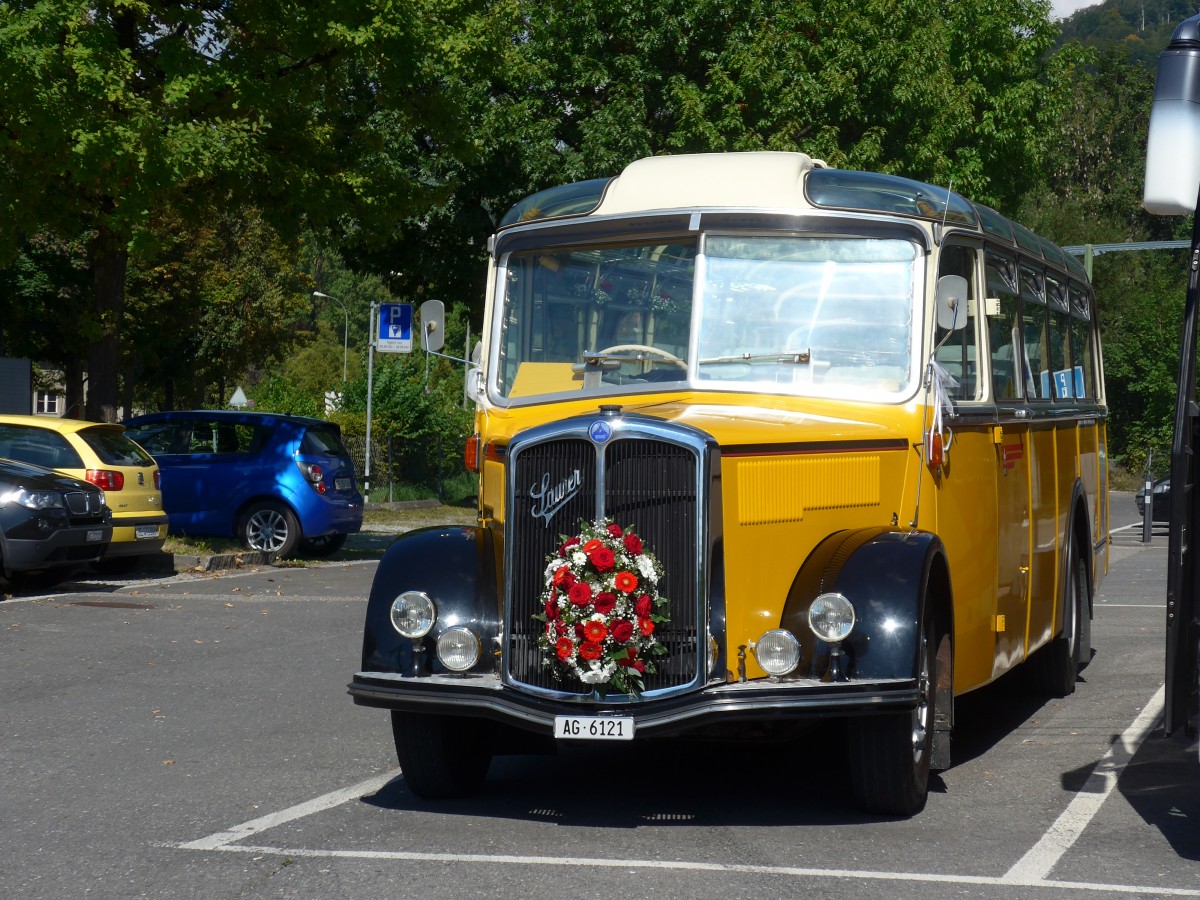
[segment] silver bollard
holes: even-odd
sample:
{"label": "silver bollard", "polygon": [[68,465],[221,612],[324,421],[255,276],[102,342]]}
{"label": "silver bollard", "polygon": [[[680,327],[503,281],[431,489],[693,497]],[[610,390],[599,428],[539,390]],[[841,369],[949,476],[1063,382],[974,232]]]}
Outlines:
{"label": "silver bollard", "polygon": [[1151,543],[1152,537],[1153,502],[1154,502],[1153,481],[1151,473],[1148,470],[1144,486],[1144,499],[1143,518],[1142,541],[1147,544]]}

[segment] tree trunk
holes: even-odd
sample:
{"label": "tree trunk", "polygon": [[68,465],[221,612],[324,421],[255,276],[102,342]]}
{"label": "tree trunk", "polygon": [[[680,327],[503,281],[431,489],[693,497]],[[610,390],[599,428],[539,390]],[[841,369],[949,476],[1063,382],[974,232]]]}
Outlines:
{"label": "tree trunk", "polygon": [[63,382],[65,401],[64,417],[80,419],[85,415],[84,403],[84,375],[81,361],[77,359],[66,360],[63,369]]}
{"label": "tree trunk", "polygon": [[93,274],[93,309],[95,317],[101,328],[101,338],[89,349],[86,418],[93,421],[112,422],[117,421],[119,400],[118,393],[120,344],[119,340],[125,293],[125,281],[128,262],[128,242],[103,224],[88,248]]}

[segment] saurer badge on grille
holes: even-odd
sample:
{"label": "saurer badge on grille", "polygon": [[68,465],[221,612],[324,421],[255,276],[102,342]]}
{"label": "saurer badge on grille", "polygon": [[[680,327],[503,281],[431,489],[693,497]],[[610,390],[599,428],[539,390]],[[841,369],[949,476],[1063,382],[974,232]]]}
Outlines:
{"label": "saurer badge on grille", "polygon": [[572,474],[555,485],[551,487],[549,473],[544,474],[540,483],[530,486],[530,497],[533,502],[530,514],[535,518],[542,518],[547,528],[557,512],[579,492],[582,482],[580,472],[576,469]]}

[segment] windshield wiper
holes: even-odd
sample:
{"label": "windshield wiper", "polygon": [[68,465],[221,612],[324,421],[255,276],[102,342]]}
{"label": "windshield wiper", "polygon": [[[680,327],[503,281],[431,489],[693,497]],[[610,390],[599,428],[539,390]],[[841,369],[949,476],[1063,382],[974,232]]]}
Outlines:
{"label": "windshield wiper", "polygon": [[790,352],[779,352],[755,354],[748,353],[699,359],[699,364],[730,363],[762,361],[772,361],[782,364],[802,365],[811,363],[811,351],[807,349],[802,351]]}

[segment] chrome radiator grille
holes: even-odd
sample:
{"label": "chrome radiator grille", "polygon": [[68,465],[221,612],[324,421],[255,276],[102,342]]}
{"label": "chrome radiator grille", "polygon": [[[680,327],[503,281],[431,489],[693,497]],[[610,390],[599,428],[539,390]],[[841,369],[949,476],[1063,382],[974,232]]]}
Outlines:
{"label": "chrome radiator grille", "polygon": [[630,430],[618,430],[609,440],[597,445],[576,430],[573,434],[520,443],[510,448],[509,502],[506,507],[507,676],[509,681],[539,690],[584,695],[591,691],[578,683],[554,680],[536,643],[541,624],[532,617],[539,612],[546,558],[560,546],[563,536],[578,533],[580,518],[592,521],[604,515],[623,526],[633,526],[663,566],[665,573],[658,590],[670,601],[670,620],[655,633],[670,652],[656,661],[658,673],[646,677],[646,692],[678,690],[697,681],[708,644],[697,639],[704,627],[700,605],[702,578],[699,512],[703,492],[699,476],[702,456],[697,447]]}
{"label": "chrome radiator grille", "polygon": [[65,501],[70,514],[74,516],[97,516],[103,508],[100,502],[100,493],[92,494],[88,492],[76,491],[71,491],[64,494]]}

